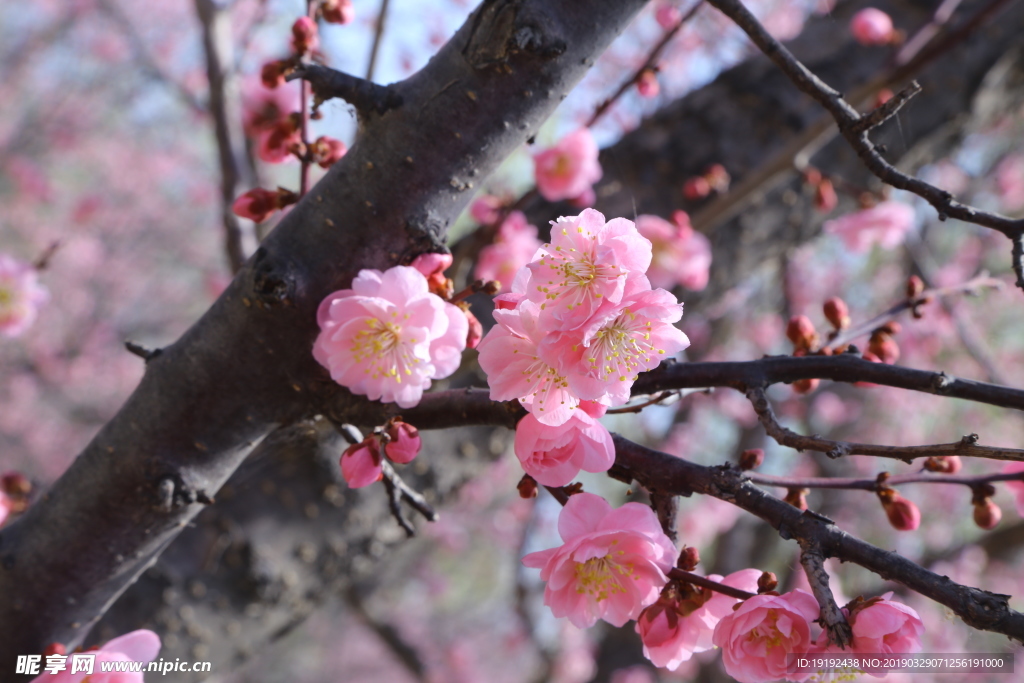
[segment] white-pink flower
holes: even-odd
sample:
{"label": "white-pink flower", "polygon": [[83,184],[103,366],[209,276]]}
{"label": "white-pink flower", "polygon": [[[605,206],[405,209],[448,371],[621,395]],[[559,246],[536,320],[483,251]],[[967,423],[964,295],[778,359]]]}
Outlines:
{"label": "white-pink flower", "polygon": [[595,494],[582,493],[571,496],[559,517],[558,530],[564,544],[559,547],[529,554],[522,559],[525,566],[541,569],[541,579],[547,582],[544,601],[556,617],[567,617],[576,627],[585,628],[602,619],[615,626],[621,626],[631,619],[637,618],[644,607],[654,602],[667,581],[667,574],[676,559],[676,548],[664,533],[654,513],[649,507],[636,503],[628,503],[617,509],[612,509],[608,502]]}
{"label": "white-pink flower", "polygon": [[623,218],[616,218],[606,222],[602,213],[586,208],[579,216],[560,218],[552,224],[551,243],[543,246],[534,261],[529,264],[530,276],[525,288],[527,297],[541,306],[541,327],[547,331],[567,331],[580,328],[602,307],[618,304],[624,293],[627,275],[647,281],[643,274],[651,263],[651,243],[638,233],[633,223]]}
{"label": "white-pink flower", "polygon": [[787,660],[790,653],[809,651],[813,644],[810,622],[819,617],[819,607],[814,597],[805,591],[796,590],[782,595],[757,595],[742,602],[738,608],[721,619],[715,629],[713,636],[713,644],[722,649],[723,662],[727,673],[742,683],[762,683],[784,679],[795,681],[806,680],[812,672],[793,673]]}
{"label": "white-pink flower", "polygon": [[[655,666],[675,670],[695,653],[707,651],[713,647],[712,638],[716,626],[721,619],[731,613],[738,600],[718,592],[700,588],[687,584],[685,596],[670,586],[655,604],[645,609],[637,621],[636,630],[641,637],[644,654]],[[744,569],[724,577],[717,575],[708,576],[710,580],[749,592],[756,592],[758,580],[762,572],[756,569]]]}
{"label": "white-pink flower", "polygon": [[893,41],[895,31],[891,17],[880,9],[868,7],[858,11],[851,20],[850,29],[856,41],[867,46],[884,45]]}
{"label": "white-pink flower", "polygon": [[567,422],[557,426],[551,426],[540,422],[533,414],[529,414],[520,420],[515,431],[514,450],[525,472],[542,485],[555,487],[567,485],[583,470],[596,473],[608,471],[614,463],[615,455],[613,442],[610,433],[598,420],[605,413],[605,406],[591,401],[583,401]]}
{"label": "white-pink flower", "polygon": [[553,147],[534,155],[536,186],[541,195],[549,201],[557,201],[575,198],[585,194],[602,176],[602,170],[598,158],[598,148],[589,130],[584,127],[566,136]]}
{"label": "white-pink flower", "polygon": [[415,406],[432,380],[448,376],[458,367],[465,346],[468,324],[462,311],[428,291],[427,279],[416,268],[397,266],[386,271],[362,270],[353,281],[351,289],[337,291],[325,298],[317,312],[321,330],[313,349],[314,357],[330,372],[332,379],[355,393],[408,408]]}
{"label": "white-pink flower", "polygon": [[893,201],[885,201],[871,208],[865,209],[824,223],[824,232],[839,236],[852,252],[865,252],[875,244],[890,249],[902,244],[914,221],[914,209],[908,205]]}
{"label": "white-pink flower", "polygon": [[702,290],[707,286],[712,256],[710,243],[706,236],[693,230],[687,219],[685,223],[676,225],[657,216],[649,215],[641,215],[637,217],[636,226],[640,234],[652,242],[652,262],[646,274],[652,286],[670,289],[678,284],[692,291]]}
{"label": "white-pink flower", "polygon": [[6,254],[0,254],[0,332],[9,337],[15,337],[24,333],[37,317],[38,310],[49,298],[48,292],[38,281],[36,269],[30,264],[22,262]]}
{"label": "white-pink flower", "polygon": [[86,653],[95,655],[93,669],[94,673],[90,675],[82,671],[71,674],[70,655],[67,661],[65,670],[55,674],[45,672],[33,679],[30,683],[81,683],[88,678],[88,683],[143,683],[144,677],[142,672],[101,672],[101,664],[109,662],[136,662],[149,663],[155,659],[161,647],[161,640],[154,632],[142,629],[134,631],[110,640],[99,649]]}
{"label": "white-pink flower", "polygon": [[527,222],[525,215],[519,211],[512,211],[499,228],[495,243],[482,248],[474,271],[477,279],[497,281],[501,283],[501,292],[508,292],[518,271],[531,261],[541,244],[537,236],[537,228]]}

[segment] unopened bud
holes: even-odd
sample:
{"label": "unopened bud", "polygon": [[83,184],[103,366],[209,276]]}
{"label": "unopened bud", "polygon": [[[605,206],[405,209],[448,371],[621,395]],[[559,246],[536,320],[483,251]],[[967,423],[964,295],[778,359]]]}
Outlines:
{"label": "unopened bud", "polygon": [[824,302],[823,309],[825,318],[838,330],[846,329],[850,325],[851,321],[846,303],[840,297],[832,297]]}
{"label": "unopened bud", "polygon": [[43,657],[48,657],[56,655],[67,655],[67,650],[65,644],[54,642],[46,646],[43,652]]}
{"label": "unopened bud", "polygon": [[981,528],[988,531],[998,525],[1001,520],[1002,514],[1001,508],[990,498],[987,497],[979,501],[974,502],[973,520]]}
{"label": "unopened bud", "polygon": [[762,573],[757,582],[757,592],[760,594],[775,590],[779,584],[776,576],[774,573],[766,571]]}
{"label": "unopened bud", "polygon": [[264,86],[269,89],[274,89],[286,83],[285,76],[286,72],[290,66],[289,62],[285,60],[278,60],[265,63],[261,69],[261,81]]}
{"label": "unopened bud", "polygon": [[0,488],[10,496],[21,497],[27,496],[32,491],[32,484],[21,472],[9,472],[4,474],[0,480]]}
{"label": "unopened bud", "polygon": [[493,296],[499,293],[502,287],[500,281],[488,280],[483,285],[480,291],[489,296]]}
{"label": "unopened bud", "polygon": [[684,182],[683,189],[683,194],[686,199],[694,201],[706,198],[711,192],[711,186],[705,177],[693,177]]}
{"label": "unopened bud", "polygon": [[740,454],[739,463],[740,469],[745,471],[755,469],[763,463],[765,455],[763,449],[747,449]]}
{"label": "unopened bud", "polygon": [[321,7],[321,15],[325,22],[337,24],[346,24],[352,22],[355,16],[352,0],[325,0]]}
{"label": "unopened bud", "polygon": [[783,502],[788,503],[800,510],[807,510],[808,508],[806,497],[809,492],[809,490],[805,488],[789,488]]}
{"label": "unopened bud", "polygon": [[803,171],[804,182],[813,187],[817,187],[822,181],[823,177],[820,171],[813,167],[808,167]]}
{"label": "unopened bud", "polygon": [[923,280],[918,275],[911,275],[907,282],[906,293],[908,298],[916,298],[922,294],[925,288]]}
{"label": "unopened bud", "polygon": [[660,92],[660,86],[657,75],[653,69],[644,69],[636,83],[638,94],[644,98],[655,98]]}
{"label": "unopened bud", "polygon": [[292,45],[296,53],[301,55],[310,52],[315,52],[319,47],[319,41],[318,28],[316,22],[311,18],[307,16],[302,16],[295,21],[292,27]]}
{"label": "unopened bud", "polygon": [[834,210],[838,204],[838,198],[832,182],[828,179],[824,179],[819,182],[815,188],[814,205],[817,210],[823,213],[828,213]]}
{"label": "unopened bud", "polygon": [[869,340],[868,351],[873,354],[885,364],[893,364],[900,358],[900,350],[898,344],[889,335],[882,332],[876,331]]}
{"label": "unopened bud", "polygon": [[525,474],[517,485],[517,489],[521,498],[528,499],[537,497],[538,493],[538,485],[535,479],[528,474]]}
{"label": "unopened bud", "polygon": [[475,315],[469,310],[464,310],[468,324],[468,329],[466,341],[466,347],[469,349],[475,349],[481,340],[483,334],[482,325]]}
{"label": "unopened bud", "polygon": [[902,531],[914,531],[920,526],[920,511],[914,503],[902,497],[895,489],[883,488],[877,493],[891,525],[896,529]]}
{"label": "unopened bud", "polygon": [[962,469],[962,463],[960,457],[956,455],[950,456],[932,456],[926,459],[924,466],[925,469],[932,472],[950,474],[956,474]]}
{"label": "unopened bud", "polygon": [[794,392],[801,395],[810,393],[816,390],[820,384],[820,380],[816,378],[805,379],[794,381],[792,385]]}
{"label": "unopened bud", "polygon": [[806,315],[797,315],[791,317],[788,323],[786,333],[787,338],[793,343],[795,348],[799,350],[811,350],[816,344],[818,340],[818,335],[813,324]]}
{"label": "unopened bud", "polygon": [[681,551],[677,561],[676,566],[684,571],[692,572],[697,567],[700,562],[700,557],[699,552],[696,547],[686,546]]}
{"label": "unopened bud", "polygon": [[418,454],[421,448],[421,439],[418,434],[417,428],[410,424],[399,420],[394,420],[387,430],[388,440],[384,447],[385,452],[388,458],[397,463],[404,464],[411,462]]}
{"label": "unopened bud", "polygon": [[731,181],[731,177],[722,164],[714,164],[707,169],[704,176],[712,189],[717,192],[722,193],[727,192]]}

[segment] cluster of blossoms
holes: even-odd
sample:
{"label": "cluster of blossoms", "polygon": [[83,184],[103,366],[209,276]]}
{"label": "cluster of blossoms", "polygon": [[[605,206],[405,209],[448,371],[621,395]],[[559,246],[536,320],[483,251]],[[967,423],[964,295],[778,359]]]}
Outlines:
{"label": "cluster of blossoms", "polygon": [[382,455],[399,464],[407,464],[417,456],[421,448],[421,440],[415,427],[400,420],[393,420],[378,434],[371,435],[362,441],[349,447],[343,454],[340,461],[341,472],[347,484],[353,488],[361,488],[381,480],[383,476]]}
{"label": "cluster of blossoms", "polygon": [[42,663],[43,672],[30,683],[143,683],[144,677],[142,672],[102,671],[102,664],[122,662],[138,662],[144,665],[154,661],[161,648],[161,641],[157,634],[149,630],[142,629],[125,634],[110,640],[101,647],[87,652],[94,656],[90,663],[92,671],[74,670],[72,659],[61,644],[54,644],[49,647]]}
{"label": "cluster of blossoms", "polygon": [[30,264],[22,262],[6,254],[0,254],[0,332],[8,337],[17,337],[26,331],[36,318],[40,307],[49,299],[48,292],[38,281],[36,268]]}
{"label": "cluster of blossoms", "polygon": [[[657,666],[674,670],[697,653],[720,647],[727,673],[742,683],[764,683],[777,680],[806,681],[817,672],[795,669],[791,655],[798,653],[819,654],[844,652],[829,641],[826,631],[813,635],[820,608],[812,595],[800,589],[779,595],[774,576],[751,568],[725,576],[711,575],[708,580],[750,595],[744,600],[670,576],[677,554],[679,567],[689,572],[696,567],[696,553],[678,553],[650,508],[633,502],[614,510],[602,497],[582,492],[570,497],[557,522],[562,546],[525,555],[523,565],[539,569],[546,584],[544,600],[555,616],[568,618],[577,627],[590,627],[600,619],[618,627],[634,619],[647,658]],[[920,651],[923,625],[915,610],[891,600],[892,593],[877,598],[853,600],[844,610],[854,636],[847,652],[859,654],[906,654]]]}
{"label": "cluster of blossoms", "polygon": [[552,238],[515,277],[511,291],[496,298],[495,325],[479,344],[479,363],[487,375],[492,400],[518,400],[531,414],[517,426],[516,453],[527,472],[543,485],[563,486],[580,470],[607,471],[613,462],[611,438],[597,420],[607,407],[625,404],[638,373],[651,369],[688,346],[687,337],[673,325],[682,317],[682,308],[673,295],[663,289],[652,289],[646,274],[652,258],[651,243],[639,233],[632,222],[621,218],[608,221],[598,212],[588,208],[578,216],[561,218],[552,225]]}

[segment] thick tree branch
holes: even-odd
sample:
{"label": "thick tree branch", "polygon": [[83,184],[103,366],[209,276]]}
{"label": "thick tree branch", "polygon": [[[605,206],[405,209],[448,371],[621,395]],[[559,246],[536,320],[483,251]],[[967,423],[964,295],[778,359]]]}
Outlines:
{"label": "thick tree branch", "polygon": [[402,105],[402,97],[393,86],[382,86],[361,78],[325,66],[310,64],[299,67],[286,76],[288,81],[300,78],[311,84],[313,94],[317,101],[324,101],[335,98],[343,99],[355,108],[358,113],[364,117],[373,114],[379,115]]}

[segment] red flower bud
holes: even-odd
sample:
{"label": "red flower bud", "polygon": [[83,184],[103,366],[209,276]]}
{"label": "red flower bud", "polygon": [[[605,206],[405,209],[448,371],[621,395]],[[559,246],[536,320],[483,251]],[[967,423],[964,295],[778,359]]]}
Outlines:
{"label": "red flower bud", "polygon": [[655,71],[651,69],[645,69],[641,74],[636,84],[639,95],[644,98],[656,98],[660,91],[660,85]]}
{"label": "red flower bud", "polygon": [[811,350],[818,340],[818,336],[812,322],[804,315],[792,316],[787,326],[786,333],[787,338],[794,344],[795,349],[808,351]]}
{"label": "red flower bud", "polygon": [[921,518],[920,511],[914,503],[902,497],[896,489],[884,488],[878,491],[878,495],[891,525],[897,530],[906,531],[913,531],[919,527]]}
{"label": "red flower bud", "polygon": [[296,53],[301,55],[310,52],[314,52],[318,50],[319,46],[318,28],[316,22],[311,18],[307,16],[302,16],[295,21],[292,27],[292,45]]}
{"label": "red flower bud", "polygon": [[816,378],[806,379],[794,381],[792,385],[794,392],[798,394],[808,394],[816,390],[820,383],[820,380]]}
{"label": "red flower bud", "polygon": [[346,24],[353,21],[355,15],[353,6],[351,0],[325,0],[321,7],[321,15],[325,22],[337,24]]}
{"label": "red flower bud", "polygon": [[807,510],[808,508],[806,497],[809,492],[809,490],[805,488],[789,488],[783,501],[801,510]]}
{"label": "red flower bud", "polygon": [[4,474],[0,480],[0,488],[9,495],[15,497],[23,497],[28,495],[32,489],[32,484],[24,475],[19,472],[9,472]]}
{"label": "red flower bud", "polygon": [[833,297],[825,301],[823,308],[825,318],[838,330],[846,329],[850,325],[851,321],[846,303],[840,297]]}
{"label": "red flower bud", "polygon": [[289,62],[284,60],[278,60],[265,63],[261,70],[261,81],[266,88],[273,89],[286,83],[285,75],[290,66]]}
{"label": "red flower bud", "polygon": [[873,354],[886,364],[893,364],[900,358],[900,352],[898,344],[887,334],[881,331],[877,331],[871,335],[868,347],[868,351]]}
{"label": "red flower bud", "polygon": [[745,471],[755,469],[763,463],[765,455],[763,449],[747,449],[740,454],[739,463],[740,469]]}
{"label": "red flower bud", "polygon": [[814,204],[816,209],[823,213],[828,213],[834,210],[838,204],[838,197],[832,183],[829,179],[823,179],[815,188]]}
{"label": "red flower bud", "polygon": [[697,567],[700,562],[700,557],[699,552],[696,547],[686,546],[681,551],[677,561],[677,567],[682,570],[691,572]]}
{"label": "red flower bud", "polygon": [[384,448],[386,454],[393,462],[404,464],[411,462],[418,454],[421,448],[421,440],[418,434],[418,430],[412,425],[396,419],[387,430],[387,434],[390,439]]}
{"label": "red flower bud", "polygon": [[257,223],[263,222],[279,208],[278,201],[278,192],[261,188],[256,188],[239,196],[232,205],[232,210],[237,216],[249,219]]}
{"label": "red flower bud", "polygon": [[987,530],[993,529],[1001,521],[1002,513],[1000,507],[993,502],[991,498],[987,497],[974,502],[973,520],[981,528]]}
{"label": "red flower bud", "polygon": [[707,197],[711,192],[711,186],[705,177],[693,177],[684,182],[683,189],[683,194],[686,199],[693,201],[699,200]]}
{"label": "red flower bud", "polygon": [[728,191],[731,180],[731,177],[722,164],[714,164],[707,169],[704,176],[712,189],[717,192],[722,193]]}
{"label": "red flower bud", "polygon": [[521,498],[528,499],[537,497],[538,493],[538,483],[528,474],[524,474],[524,475],[517,485],[517,489]]}
{"label": "red flower bud", "polygon": [[54,642],[46,646],[43,652],[43,657],[49,657],[53,655],[67,655],[67,650],[65,644]]}
{"label": "red flower bud", "polygon": [[778,581],[776,576],[774,573],[765,571],[759,578],[757,584],[758,593],[762,594],[776,589],[778,585]]}
{"label": "red flower bud", "polygon": [[933,456],[926,459],[924,466],[926,470],[938,473],[955,474],[961,470],[962,464],[960,457],[956,455],[950,456]]}

